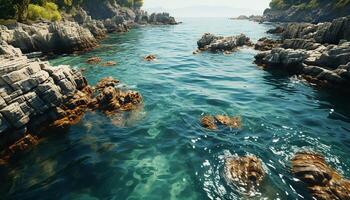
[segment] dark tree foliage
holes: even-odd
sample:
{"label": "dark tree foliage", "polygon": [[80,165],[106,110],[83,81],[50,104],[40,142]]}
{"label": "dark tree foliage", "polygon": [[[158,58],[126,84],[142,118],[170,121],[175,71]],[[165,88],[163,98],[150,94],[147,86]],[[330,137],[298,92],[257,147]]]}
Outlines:
{"label": "dark tree foliage", "polygon": [[0,0],[0,19],[9,19],[14,17],[16,12],[16,11],[13,4],[12,0]]}
{"label": "dark tree foliage", "polygon": [[[58,6],[60,10],[70,10],[70,9],[78,6],[83,4],[85,0],[0,0],[0,19],[8,19],[12,18],[12,19],[16,17],[19,22],[23,22],[27,19],[27,15],[28,9],[29,4],[33,4],[42,6],[46,4],[45,3],[49,2],[53,2],[54,3]],[[143,3],[143,0],[116,0],[116,1],[119,5],[131,8],[138,8],[142,7]],[[97,3],[103,1],[113,1],[111,0],[95,0],[96,2]]]}

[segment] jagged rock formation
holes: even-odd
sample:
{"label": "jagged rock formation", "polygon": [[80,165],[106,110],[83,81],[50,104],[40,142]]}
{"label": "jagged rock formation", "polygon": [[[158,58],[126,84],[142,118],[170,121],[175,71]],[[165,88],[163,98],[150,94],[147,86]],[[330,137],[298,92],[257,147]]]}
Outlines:
{"label": "jagged rock formation", "polygon": [[306,79],[317,84],[326,86],[337,87],[348,90],[346,86],[350,83],[350,73],[349,69],[350,61],[350,33],[349,27],[350,17],[345,17],[336,19],[331,23],[323,23],[315,25],[311,24],[289,24],[284,30],[282,34],[282,43],[270,51],[260,53],[255,56],[255,62],[267,68],[277,68],[289,71],[295,74],[300,74]]}
{"label": "jagged rock formation", "polygon": [[299,5],[294,5],[288,6],[284,8],[270,8],[265,10],[263,14],[265,21],[276,22],[310,22],[314,23],[331,21],[336,18],[343,17],[349,15],[350,11],[350,4],[348,3],[344,6],[337,6],[336,3],[338,1],[316,1],[318,4],[315,6],[307,7],[301,3],[307,4],[309,1],[298,1]]}
{"label": "jagged rock formation", "polygon": [[20,137],[26,132],[37,127],[38,125],[58,117],[55,108],[79,90],[84,88],[87,84],[85,79],[80,72],[73,70],[67,66],[52,67],[46,62],[42,62],[38,60],[31,60],[22,54],[20,50],[4,43],[3,42],[0,47],[0,121],[1,145],[7,144],[8,142],[12,142]]}
{"label": "jagged rock formation", "polygon": [[225,51],[232,51],[244,45],[251,46],[252,44],[249,37],[248,37],[243,34],[239,34],[241,35],[227,37],[217,36],[214,35],[209,33],[205,33],[199,41],[198,39],[197,46],[198,44],[198,49],[203,51],[207,50],[212,52]]}
{"label": "jagged rock formation", "polygon": [[23,53],[37,52],[50,53],[70,53],[78,51],[84,51],[89,50],[97,46],[97,40],[105,37],[107,33],[116,32],[126,32],[131,27],[137,24],[173,25],[178,24],[168,13],[155,13],[149,16],[145,11],[138,9],[134,10],[120,6],[113,0],[99,2],[97,7],[95,1],[85,1],[81,8],[77,8],[77,11],[74,17],[74,21],[67,21],[72,19],[68,19],[58,22],[42,22],[29,25],[18,23],[5,26],[0,25],[0,41],[4,41],[13,46],[21,49]]}
{"label": "jagged rock formation", "polygon": [[245,188],[244,192],[246,193],[253,192],[263,179],[265,175],[265,171],[262,166],[262,162],[255,156],[244,156],[242,157],[230,157],[226,159],[225,164],[225,177],[228,182],[238,188]]}
{"label": "jagged rock formation", "polygon": [[1,148],[12,143],[22,137],[27,133],[37,133],[46,128],[66,127],[72,124],[79,122],[82,115],[89,110],[99,110],[109,115],[118,112],[127,111],[137,108],[142,102],[142,96],[136,92],[117,87],[118,81],[111,78],[102,79],[95,89],[87,84],[87,82],[80,72],[72,69],[68,66],[64,65],[53,67],[47,62],[43,62],[39,60],[32,60],[23,55],[20,50],[9,45],[3,42],[0,46],[0,146]]}
{"label": "jagged rock formation", "polygon": [[264,51],[273,50],[271,49],[275,48],[279,46],[279,41],[273,40],[265,37],[260,39],[259,39],[255,45],[254,44],[254,49],[257,50]]}
{"label": "jagged rock formation", "polygon": [[218,115],[214,116],[210,115],[206,115],[202,117],[200,121],[202,126],[208,129],[213,130],[217,130],[218,128],[218,126],[224,126],[236,129],[239,128],[241,128],[242,124],[241,123],[241,119],[240,117],[223,115]]}
{"label": "jagged rock formation", "polygon": [[292,160],[292,171],[293,175],[305,183],[315,199],[322,200],[350,200],[350,181],[344,178],[337,172],[335,170],[328,166],[325,160],[321,155],[309,152],[298,152]]}
{"label": "jagged rock formation", "polygon": [[317,43],[322,43],[338,44],[342,40],[350,40],[350,16],[346,17],[335,19],[331,22],[321,23],[317,24],[301,23],[292,23],[288,25],[282,34],[282,39],[291,39],[295,38],[308,39],[314,39]]}
{"label": "jagged rock formation", "polygon": [[82,27],[76,22],[64,21],[60,21],[62,22],[38,23],[31,25],[27,25],[19,23],[6,27],[4,26],[0,26],[0,40],[4,41],[13,46],[21,49],[25,53],[40,51],[46,53],[50,52],[63,53],[70,53],[76,51],[82,51],[89,50],[98,45],[96,40],[89,30]]}

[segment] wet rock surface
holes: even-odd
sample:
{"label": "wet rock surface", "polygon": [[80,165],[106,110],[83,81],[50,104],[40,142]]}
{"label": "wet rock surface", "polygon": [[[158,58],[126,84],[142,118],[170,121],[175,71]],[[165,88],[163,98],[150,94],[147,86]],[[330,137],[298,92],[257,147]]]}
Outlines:
{"label": "wet rock surface", "polygon": [[239,47],[241,47],[245,45],[250,46],[252,46],[252,41],[251,43],[250,38],[243,34],[242,34],[235,36],[225,37],[221,36],[217,36],[209,33],[205,33],[200,40],[197,41],[198,49],[204,51],[218,52],[233,51],[237,49]]}
{"label": "wet rock surface", "polygon": [[231,128],[237,129],[241,128],[242,124],[241,123],[241,118],[236,116],[218,115],[214,116],[210,115],[204,115],[200,120],[202,126],[208,129],[213,130],[217,130],[219,126],[223,126]]}
{"label": "wet rock surface", "polygon": [[97,64],[101,62],[103,60],[101,58],[97,57],[91,57],[87,59],[86,62],[86,63],[91,64]]}
{"label": "wet rock surface", "polygon": [[309,152],[298,152],[294,157],[291,162],[292,162],[292,174],[299,179],[304,182],[310,191],[314,198],[321,200],[335,200],[333,199],[342,200],[346,200],[350,199],[350,181],[344,178],[337,172],[327,164],[323,156],[315,153]]}
{"label": "wet rock surface", "polygon": [[29,59],[22,54],[20,50],[4,43],[1,43],[0,48],[0,122],[1,143],[0,147],[8,146],[21,138],[28,132],[36,133],[49,128],[65,128],[80,121],[81,117],[89,110],[98,110],[109,115],[120,112],[132,110],[142,104],[142,98],[140,94],[134,91],[131,91],[118,85],[119,81],[109,77],[102,79],[96,86],[96,88],[89,86],[87,82],[80,72],[72,69],[68,66],[64,65],[53,67],[47,62]]}
{"label": "wet rock surface", "polygon": [[113,66],[117,65],[117,62],[113,61],[108,61],[103,63],[102,62],[102,66],[108,67],[109,66]]}
{"label": "wet rock surface", "polygon": [[237,187],[243,187],[246,193],[253,192],[256,188],[261,182],[264,178],[265,174],[265,171],[262,166],[262,162],[255,156],[246,156],[240,157],[232,157],[226,158],[225,163],[225,177],[229,184],[231,184]]}

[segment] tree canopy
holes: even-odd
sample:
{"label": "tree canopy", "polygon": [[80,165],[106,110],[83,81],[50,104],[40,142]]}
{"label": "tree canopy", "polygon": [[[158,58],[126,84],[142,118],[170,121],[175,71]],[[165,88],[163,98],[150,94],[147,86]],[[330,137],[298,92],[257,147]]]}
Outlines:
{"label": "tree canopy", "polygon": [[[81,5],[87,0],[0,0],[0,19],[11,19],[16,18],[20,23],[28,19],[33,20],[41,19],[54,20],[61,20],[61,13],[63,10],[67,11],[71,10],[76,7]],[[117,3],[122,6],[136,9],[142,7],[143,3],[143,0],[116,0]],[[94,0],[97,1],[111,1],[109,0]]]}

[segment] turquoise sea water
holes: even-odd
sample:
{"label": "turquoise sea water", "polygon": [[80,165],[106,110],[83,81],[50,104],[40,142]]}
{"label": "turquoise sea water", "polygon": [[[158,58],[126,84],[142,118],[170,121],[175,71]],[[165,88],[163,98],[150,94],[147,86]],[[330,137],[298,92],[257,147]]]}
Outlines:
{"label": "turquoise sea water", "polygon": [[[252,62],[256,51],[247,47],[229,55],[203,53],[192,56],[192,51],[196,49],[196,41],[206,32],[224,35],[235,35],[243,32],[255,41],[260,38],[268,35],[264,33],[272,26],[245,21],[234,21],[212,18],[214,19],[182,19],[184,23],[176,26],[150,26],[134,29],[127,33],[109,35],[97,49],[82,55],[60,57],[51,61],[53,65],[68,64],[78,68],[85,68],[84,74],[90,83],[94,84],[102,77],[113,76],[132,89],[139,91],[144,99],[144,108],[126,115],[109,118],[98,112],[87,113],[80,123],[71,127],[68,132],[51,134],[32,150],[23,154],[20,160],[1,170],[1,199],[151,199],[311,199],[302,183],[294,179],[290,172],[290,160],[295,152],[306,149],[316,151],[326,156],[328,162],[345,176],[350,177],[350,110],[349,97],[329,91],[318,90],[303,82],[280,73],[263,71]],[[223,165],[225,156],[254,154],[263,160],[267,175],[258,191],[252,196],[242,193],[241,189],[228,185],[223,176]],[[200,126],[199,120],[202,114],[224,114],[241,116],[244,126],[239,130],[223,129],[216,131],[208,131]],[[85,60],[91,56],[99,56],[105,61],[118,61],[118,66],[106,67],[85,64]],[[156,54],[158,58],[155,62],[145,62],[142,57],[149,54]],[[126,120],[120,122],[120,117]]]}

